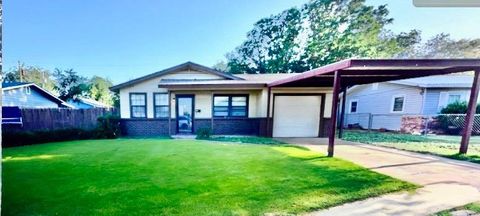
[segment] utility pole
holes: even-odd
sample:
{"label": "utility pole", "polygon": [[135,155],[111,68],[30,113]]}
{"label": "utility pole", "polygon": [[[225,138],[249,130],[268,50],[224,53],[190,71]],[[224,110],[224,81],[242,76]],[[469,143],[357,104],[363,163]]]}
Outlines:
{"label": "utility pole", "polygon": [[20,82],[23,82],[23,69],[22,69],[20,61],[18,61],[18,68],[19,74]]}

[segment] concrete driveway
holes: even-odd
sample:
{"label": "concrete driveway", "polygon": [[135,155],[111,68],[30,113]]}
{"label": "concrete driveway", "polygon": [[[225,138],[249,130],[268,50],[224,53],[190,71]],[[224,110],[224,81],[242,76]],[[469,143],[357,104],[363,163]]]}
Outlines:
{"label": "concrete driveway", "polygon": [[[374,171],[423,186],[412,193],[404,192],[391,194],[339,206],[326,210],[310,213],[310,215],[428,215],[443,210],[463,205],[480,200],[480,165],[428,155],[357,143],[338,140],[335,146],[335,156],[355,163],[368,168]],[[282,138],[281,140],[289,143],[301,145],[323,153],[327,153],[327,139],[321,138]]]}

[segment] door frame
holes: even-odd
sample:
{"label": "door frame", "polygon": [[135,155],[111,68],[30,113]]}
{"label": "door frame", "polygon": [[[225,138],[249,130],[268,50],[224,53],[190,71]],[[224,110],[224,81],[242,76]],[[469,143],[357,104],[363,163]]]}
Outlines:
{"label": "door frame", "polygon": [[176,134],[180,134],[179,127],[178,121],[179,123],[178,114],[179,116],[178,107],[178,99],[181,98],[191,98],[192,102],[192,106],[191,111],[192,114],[191,119],[192,122],[191,131],[190,133],[194,133],[195,112],[195,95],[193,94],[176,94],[175,97],[175,114]]}
{"label": "door frame", "polygon": [[321,101],[319,124],[318,137],[324,137],[324,133],[323,133],[325,126],[325,119],[324,115],[325,109],[325,105],[326,93],[273,93],[272,96],[272,109],[271,126],[272,138],[273,136],[273,130],[275,111],[275,100],[276,96],[320,96]]}

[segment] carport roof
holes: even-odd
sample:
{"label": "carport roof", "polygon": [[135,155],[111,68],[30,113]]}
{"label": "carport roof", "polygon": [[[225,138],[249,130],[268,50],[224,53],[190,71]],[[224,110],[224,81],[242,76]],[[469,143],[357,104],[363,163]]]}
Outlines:
{"label": "carport roof", "polygon": [[469,71],[480,68],[480,59],[350,59],[341,61],[318,68],[290,77],[269,83],[267,87],[332,87],[333,85],[335,71],[338,71],[342,78],[341,82],[343,87],[348,86],[396,80],[435,75],[439,75],[453,73]]}

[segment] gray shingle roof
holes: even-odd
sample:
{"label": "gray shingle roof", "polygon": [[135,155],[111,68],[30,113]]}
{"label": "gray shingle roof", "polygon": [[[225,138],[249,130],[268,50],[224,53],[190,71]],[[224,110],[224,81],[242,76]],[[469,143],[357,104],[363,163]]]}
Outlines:
{"label": "gray shingle roof", "polygon": [[469,88],[472,86],[473,76],[469,75],[441,75],[439,76],[432,76],[416,78],[400,80],[396,81],[390,81],[390,83],[420,87],[427,88],[464,88],[462,87]]}

